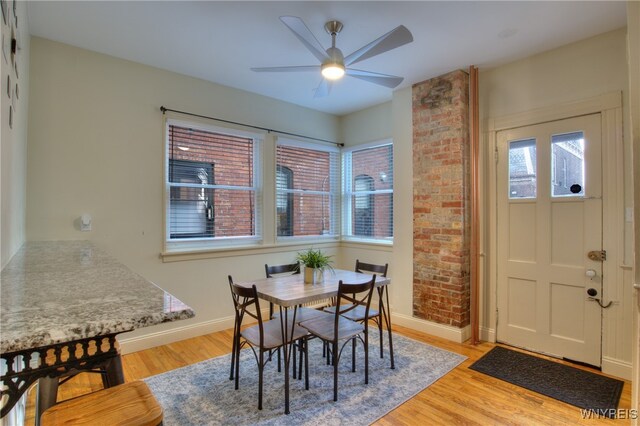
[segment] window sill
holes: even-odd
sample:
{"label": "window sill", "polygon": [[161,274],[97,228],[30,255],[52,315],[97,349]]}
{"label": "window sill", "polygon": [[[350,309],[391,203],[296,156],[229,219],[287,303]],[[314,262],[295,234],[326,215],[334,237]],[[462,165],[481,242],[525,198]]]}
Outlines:
{"label": "window sill", "polygon": [[313,245],[314,248],[331,248],[340,246],[340,241],[336,239],[329,241],[324,239],[319,241],[315,240],[297,241],[289,243],[284,243],[264,245],[257,245],[217,248],[213,248],[179,251],[161,252],[160,257],[164,263],[182,261],[244,256],[304,250]]}
{"label": "window sill", "polygon": [[341,242],[341,247],[350,248],[359,248],[371,250],[375,250],[389,252],[393,251],[393,241],[380,241],[357,239],[343,239]]}

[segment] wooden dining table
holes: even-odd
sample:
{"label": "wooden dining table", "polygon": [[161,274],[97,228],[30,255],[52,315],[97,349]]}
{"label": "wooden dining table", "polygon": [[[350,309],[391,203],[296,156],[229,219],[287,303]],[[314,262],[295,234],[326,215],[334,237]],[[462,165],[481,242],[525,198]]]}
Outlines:
{"label": "wooden dining table", "polygon": [[[289,395],[290,391],[290,382],[289,371],[291,355],[293,348],[293,342],[285,336],[292,336],[296,323],[296,313],[299,305],[322,301],[322,300],[337,296],[339,282],[354,284],[363,283],[371,280],[371,275],[345,270],[333,269],[335,270],[325,270],[315,284],[304,284],[304,274],[298,274],[238,282],[235,284],[246,287],[256,286],[258,297],[279,306],[283,341],[290,341],[290,344],[283,346],[285,385],[285,415],[290,413]],[[391,283],[388,277],[377,276],[375,284],[380,298],[380,311],[381,319],[389,332],[391,328],[388,300],[382,297],[382,290]],[[393,350],[390,351],[393,367]]]}

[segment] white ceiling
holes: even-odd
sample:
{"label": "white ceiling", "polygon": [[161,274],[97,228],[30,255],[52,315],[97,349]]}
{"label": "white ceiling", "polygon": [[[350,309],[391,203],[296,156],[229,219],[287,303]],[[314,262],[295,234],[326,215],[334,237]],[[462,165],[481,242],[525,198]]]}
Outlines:
{"label": "white ceiling", "polygon": [[330,47],[330,37],[323,28],[325,22],[334,18],[343,22],[344,28],[338,37],[337,46],[347,55],[399,25],[405,25],[413,34],[414,42],[359,63],[356,68],[406,77],[400,88],[473,64],[482,70],[506,63],[627,25],[625,1],[583,2],[478,2],[448,1],[444,2],[354,1],[345,2],[273,1],[244,2],[128,1],[97,2],[93,1],[30,1],[28,5],[28,22],[30,34],[256,93],[336,115],[347,114],[391,99],[393,90],[348,77],[335,84],[330,96],[314,100],[313,92],[322,78],[314,73],[253,73],[249,67],[300,65],[317,65],[317,60],[278,19],[282,14],[301,17],[323,46]]}

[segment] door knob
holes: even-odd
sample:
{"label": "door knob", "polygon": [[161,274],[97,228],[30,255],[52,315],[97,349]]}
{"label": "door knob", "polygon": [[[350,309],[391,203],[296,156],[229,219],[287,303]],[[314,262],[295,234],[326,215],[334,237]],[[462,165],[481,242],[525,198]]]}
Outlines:
{"label": "door knob", "polygon": [[586,272],[586,276],[592,279],[597,275],[596,271],[593,269],[587,269]]}

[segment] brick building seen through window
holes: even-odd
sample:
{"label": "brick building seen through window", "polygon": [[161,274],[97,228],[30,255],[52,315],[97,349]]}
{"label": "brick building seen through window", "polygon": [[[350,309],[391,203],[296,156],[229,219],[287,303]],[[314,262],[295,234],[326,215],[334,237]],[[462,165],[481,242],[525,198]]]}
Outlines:
{"label": "brick building seen through window", "polygon": [[255,216],[254,207],[255,201],[254,174],[254,139],[234,136],[171,125],[169,125],[169,152],[168,177],[170,184],[169,227],[170,238],[221,237],[255,236]]}
{"label": "brick building seen through window", "polygon": [[[168,222],[169,239],[178,240],[255,236],[259,212],[256,208],[255,153],[253,139],[183,126],[168,125],[168,181],[169,189]],[[276,189],[276,220],[278,237],[338,235],[337,220],[339,210],[339,151],[278,143],[276,150],[277,165],[275,177]],[[349,200],[343,207],[349,209],[352,235],[364,238],[387,239],[393,237],[393,168],[392,145],[381,146],[350,152],[351,164]]]}

